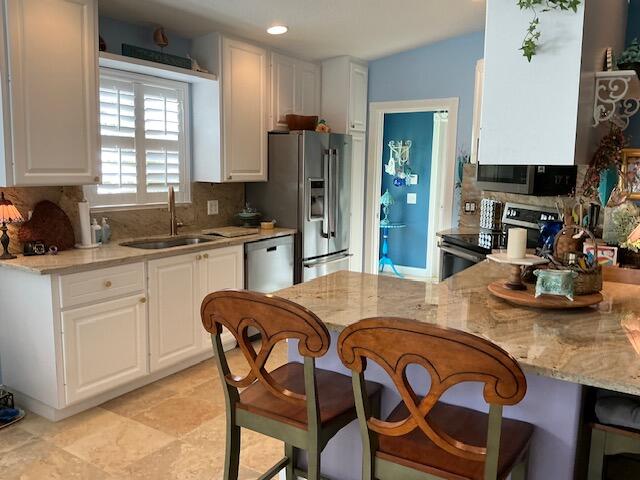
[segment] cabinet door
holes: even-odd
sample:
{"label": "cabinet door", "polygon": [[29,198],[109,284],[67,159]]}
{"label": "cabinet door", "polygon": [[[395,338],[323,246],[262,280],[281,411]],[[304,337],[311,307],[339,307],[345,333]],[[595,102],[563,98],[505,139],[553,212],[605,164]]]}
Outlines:
{"label": "cabinet door", "polygon": [[471,154],[471,163],[477,163],[480,140],[481,113],[482,107],[483,86],[484,76],[484,59],[479,59],[476,64],[475,78],[474,95],[473,120],[472,127]]}
{"label": "cabinet door", "polygon": [[[234,246],[225,248],[217,249],[206,252],[202,255],[202,262],[200,262],[200,280],[201,292],[199,302],[199,306],[208,294],[219,290],[230,289],[244,289],[244,250],[243,246]],[[210,350],[212,347],[210,335],[201,326],[202,332],[202,351]],[[226,329],[221,338],[226,349],[233,347],[236,343],[234,338]]]}
{"label": "cabinet door", "polygon": [[148,265],[149,283],[149,327],[150,349],[150,366],[152,372],[172,365],[197,354],[200,350],[202,337],[199,314],[200,293],[198,272],[199,254],[190,254],[150,261]]}
{"label": "cabinet door", "polygon": [[147,342],[146,299],[143,295],[136,295],[62,312],[62,329],[65,387],[67,404],[71,404],[109,390],[143,376],[148,373],[147,361],[148,357]]}
{"label": "cabinet door", "polygon": [[320,115],[321,77],[321,71],[319,66],[312,63],[304,62],[298,62],[296,72],[296,93],[297,91],[296,100],[295,113],[303,115]]}
{"label": "cabinet door", "polygon": [[272,127],[275,129],[287,129],[286,115],[296,113],[296,100],[297,96],[296,87],[296,60],[279,54],[273,53],[271,63],[271,107]]}
{"label": "cabinet door", "polygon": [[6,0],[7,29],[11,93],[12,141],[15,185],[75,185],[95,183],[99,180],[97,167],[99,147],[97,105],[98,100],[97,89],[97,3],[93,0]]}
{"label": "cabinet door", "polygon": [[366,131],[368,73],[367,68],[357,64],[351,63],[350,68],[349,85],[350,89],[349,110],[349,127],[351,130],[362,131]]}
{"label": "cabinet door", "polygon": [[263,181],[267,180],[267,55],[266,50],[240,41],[224,38],[222,51],[223,59],[222,87],[223,91],[223,161],[225,181],[240,182]]}
{"label": "cabinet door", "polygon": [[352,160],[351,183],[351,211],[350,234],[350,250],[353,256],[350,259],[350,270],[356,272],[361,272],[363,264],[364,205],[365,191],[365,133],[352,131]]}

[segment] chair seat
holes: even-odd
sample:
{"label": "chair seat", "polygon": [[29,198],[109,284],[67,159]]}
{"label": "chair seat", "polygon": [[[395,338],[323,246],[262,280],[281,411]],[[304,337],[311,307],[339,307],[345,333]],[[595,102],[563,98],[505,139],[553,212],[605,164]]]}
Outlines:
{"label": "chair seat", "polygon": [[[240,401],[237,405],[238,408],[307,430],[307,414],[306,405],[297,405],[277,397],[269,391],[259,382],[255,382],[240,393]],[[335,372],[315,368],[319,401],[320,417],[320,424],[325,425],[342,416],[351,413],[354,420],[356,414],[351,377]],[[301,394],[305,393],[304,366],[299,363],[291,362],[269,373],[273,379],[289,390]],[[375,382],[367,382],[367,392],[370,397],[379,392],[382,386]]]}
{"label": "chair seat", "polygon": [[[442,449],[432,442],[420,429],[416,428],[409,434],[399,437],[380,435],[378,450],[375,454],[378,458],[438,476],[450,480],[482,480],[484,473],[484,462],[463,459]],[[471,445],[485,446],[487,438],[488,414],[465,408],[438,402],[428,416],[429,422],[446,432],[455,439]],[[506,478],[527,449],[534,426],[525,422],[503,418],[502,424],[501,441],[498,470],[498,479]],[[405,404],[401,402],[388,417],[387,421],[399,421],[410,416]]]}

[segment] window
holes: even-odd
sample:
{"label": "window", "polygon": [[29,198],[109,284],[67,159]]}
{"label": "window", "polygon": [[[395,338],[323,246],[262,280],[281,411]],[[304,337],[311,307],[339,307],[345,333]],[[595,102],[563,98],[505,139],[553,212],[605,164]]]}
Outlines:
{"label": "window", "polygon": [[190,202],[188,105],[189,101],[189,84],[142,75],[101,68],[100,81],[101,180],[99,185],[85,187],[85,194],[93,207],[148,205],[165,202],[169,185],[175,188],[177,202]]}

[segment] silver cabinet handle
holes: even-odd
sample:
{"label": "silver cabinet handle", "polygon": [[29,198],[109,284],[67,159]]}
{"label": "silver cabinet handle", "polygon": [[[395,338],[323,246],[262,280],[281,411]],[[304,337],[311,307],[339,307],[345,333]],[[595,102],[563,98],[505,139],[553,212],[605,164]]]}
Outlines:
{"label": "silver cabinet handle", "polygon": [[439,247],[442,251],[464,259],[473,262],[477,263],[482,262],[485,258],[478,257],[455,249],[449,248],[445,246],[440,245]]}

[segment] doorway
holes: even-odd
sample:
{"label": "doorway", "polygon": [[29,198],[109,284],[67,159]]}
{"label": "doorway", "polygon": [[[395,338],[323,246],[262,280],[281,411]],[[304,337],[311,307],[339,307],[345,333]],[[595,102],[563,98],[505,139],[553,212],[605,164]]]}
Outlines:
{"label": "doorway", "polygon": [[[367,167],[368,180],[365,237],[365,272],[378,274],[380,267],[395,274],[390,266],[394,266],[398,276],[434,280],[438,278],[440,268],[436,232],[450,228],[452,223],[454,175],[458,104],[457,98],[395,102],[375,102],[370,104],[370,127]],[[386,216],[381,203],[387,205]]]}

